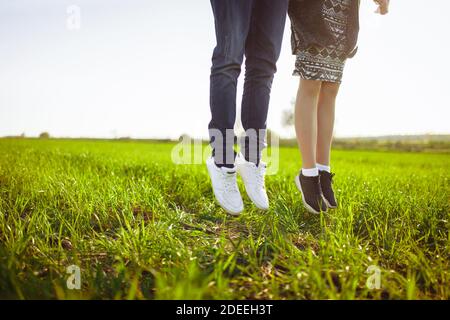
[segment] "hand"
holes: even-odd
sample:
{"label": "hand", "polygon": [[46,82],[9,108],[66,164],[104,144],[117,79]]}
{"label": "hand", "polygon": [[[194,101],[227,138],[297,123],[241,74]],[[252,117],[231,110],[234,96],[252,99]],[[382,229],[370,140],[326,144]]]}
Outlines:
{"label": "hand", "polygon": [[390,0],[374,0],[375,3],[378,4],[378,8],[376,12],[382,15],[384,15],[388,13],[389,9],[389,4]]}

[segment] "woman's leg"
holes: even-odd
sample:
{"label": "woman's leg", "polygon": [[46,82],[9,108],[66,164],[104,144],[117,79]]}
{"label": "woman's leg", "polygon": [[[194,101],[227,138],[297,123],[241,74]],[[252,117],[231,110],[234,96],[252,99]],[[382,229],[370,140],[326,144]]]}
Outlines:
{"label": "woman's leg", "polygon": [[302,160],[302,165],[303,169],[310,169],[316,167],[317,126],[317,117],[319,94],[321,90],[321,86],[322,82],[318,81],[301,79],[297,95],[295,110],[295,126],[298,144],[300,149]]}
{"label": "woman's leg", "polygon": [[295,124],[297,137],[302,159],[302,168],[300,173],[296,176],[295,180],[297,187],[301,193],[304,206],[310,212],[317,214],[327,211],[327,206],[323,199],[321,190],[319,172],[316,166],[317,126],[317,116],[319,96],[322,82],[318,81],[301,79],[297,96],[295,111]]}
{"label": "woman's leg", "polygon": [[321,87],[318,101],[317,118],[317,136],[316,163],[326,166],[330,166],[330,154],[333,134],[335,115],[335,103],[340,85],[339,83],[323,82]]}

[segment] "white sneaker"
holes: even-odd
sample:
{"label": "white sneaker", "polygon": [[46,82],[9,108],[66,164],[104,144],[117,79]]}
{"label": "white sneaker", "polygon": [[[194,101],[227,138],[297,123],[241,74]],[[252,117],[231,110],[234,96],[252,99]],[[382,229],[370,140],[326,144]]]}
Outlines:
{"label": "white sneaker", "polygon": [[264,181],[266,169],[266,164],[261,161],[257,167],[255,163],[246,161],[243,155],[239,153],[237,157],[236,162],[238,172],[241,176],[245,186],[246,191],[249,197],[254,204],[260,209],[265,210],[269,210],[269,202],[265,187],[265,183]]}
{"label": "white sneaker", "polygon": [[243,203],[242,199],[237,183],[237,179],[236,168],[228,168],[224,167],[220,168],[214,163],[214,160],[211,156],[206,162],[208,170],[210,176],[215,197],[218,202],[223,209],[230,214],[236,216],[240,214],[243,210]]}

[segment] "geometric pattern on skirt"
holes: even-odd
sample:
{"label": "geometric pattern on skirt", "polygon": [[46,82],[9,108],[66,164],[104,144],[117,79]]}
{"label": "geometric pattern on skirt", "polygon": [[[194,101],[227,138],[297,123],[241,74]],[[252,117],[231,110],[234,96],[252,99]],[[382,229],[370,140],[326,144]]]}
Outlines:
{"label": "geometric pattern on skirt", "polygon": [[295,69],[293,74],[305,79],[340,83],[342,80],[346,59],[347,29],[349,18],[351,0],[325,0],[322,9],[322,16],[329,31],[335,40],[333,44],[326,47],[321,47],[313,45],[303,51],[299,52],[296,58]]}

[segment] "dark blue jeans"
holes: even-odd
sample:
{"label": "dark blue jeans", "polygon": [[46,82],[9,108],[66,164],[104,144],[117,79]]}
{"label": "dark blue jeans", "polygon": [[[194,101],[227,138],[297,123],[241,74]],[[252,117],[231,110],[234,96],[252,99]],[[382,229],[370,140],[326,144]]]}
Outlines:
{"label": "dark blue jeans", "polygon": [[217,45],[213,52],[210,82],[210,106],[212,118],[209,124],[209,130],[213,154],[217,164],[234,164],[234,143],[235,139],[233,131],[236,117],[236,102],[237,80],[240,74],[244,56],[246,57],[244,90],[242,102],[241,117],[243,127],[246,132],[246,136],[241,143],[241,150],[249,161],[258,163],[265,144],[265,133],[268,109],[272,84],[276,68],[276,63],[279,58],[286,19],[288,0],[210,0],[214,14]]}

